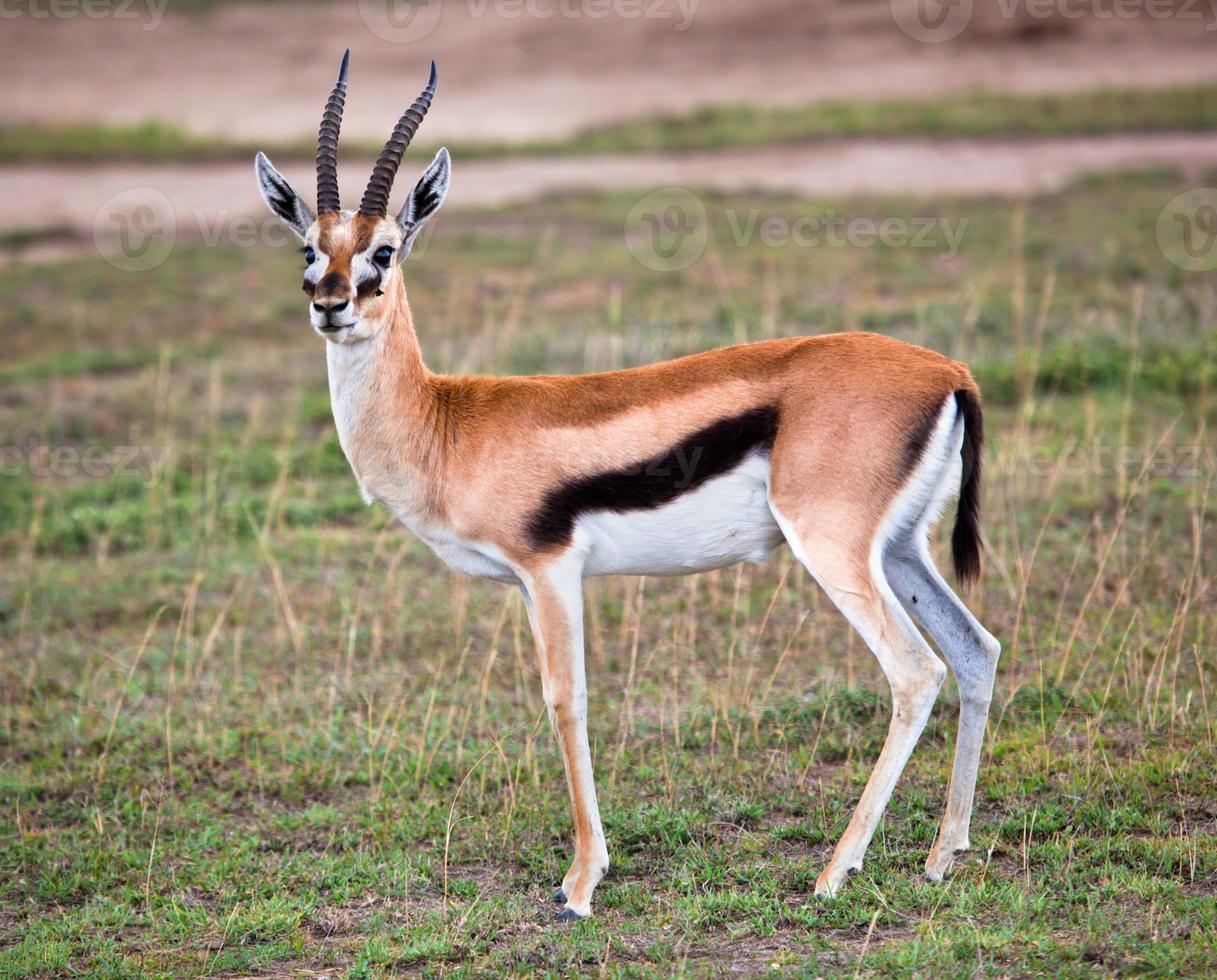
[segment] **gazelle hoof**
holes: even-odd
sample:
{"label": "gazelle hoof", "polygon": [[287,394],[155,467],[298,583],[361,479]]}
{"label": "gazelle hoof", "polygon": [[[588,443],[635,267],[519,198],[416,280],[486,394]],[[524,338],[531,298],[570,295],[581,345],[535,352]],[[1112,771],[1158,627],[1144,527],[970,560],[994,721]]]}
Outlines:
{"label": "gazelle hoof", "polygon": [[818,876],[815,887],[815,896],[819,899],[830,899],[835,898],[846,879],[860,873],[862,867],[858,866],[841,868],[842,867],[830,865]]}
{"label": "gazelle hoof", "polygon": [[560,888],[555,891],[551,897],[551,901],[558,904],[565,904],[568,900],[566,895],[563,890]]}
{"label": "gazelle hoof", "polygon": [[940,882],[951,872],[958,856],[967,852],[969,846],[951,848],[946,847],[931,851],[926,863],[925,878],[932,882]]}
{"label": "gazelle hoof", "polygon": [[575,922],[580,921],[589,917],[580,914],[570,907],[566,907],[559,912],[556,917],[556,921],[560,923]]}

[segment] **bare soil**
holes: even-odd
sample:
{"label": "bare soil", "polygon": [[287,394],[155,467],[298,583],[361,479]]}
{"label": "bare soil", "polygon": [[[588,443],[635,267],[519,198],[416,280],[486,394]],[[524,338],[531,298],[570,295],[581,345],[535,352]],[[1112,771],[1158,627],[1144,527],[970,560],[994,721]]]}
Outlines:
{"label": "bare soil", "polygon": [[[1115,86],[1158,86],[1217,79],[1215,11],[1187,0],[1116,14],[1076,3],[1056,5],[1086,16],[1034,16],[1023,0],[977,3],[965,30],[943,44],[916,40],[897,25],[915,0],[762,0],[734,3],[697,0],[447,0],[419,1],[412,19],[392,20],[382,0],[324,4],[224,4],[191,12],[153,0],[91,5],[109,16],[52,16],[45,1],[19,16],[6,14],[0,34],[0,58],[15,81],[0,97],[0,125],[13,121],[133,123],[157,118],[191,131],[243,140],[308,138],[341,50],[349,44],[354,59],[343,133],[372,142],[386,135],[397,109],[415,95],[431,56],[441,65],[440,95],[427,122],[427,141],[559,138],[586,127],[724,103],[800,103],[819,99],[927,96],[981,89],[1028,92]],[[828,196],[861,193],[990,193],[1017,195],[1054,188],[1086,172],[1166,164],[1195,174],[1217,164],[1217,136],[1170,134],[1012,141],[863,140],[718,152],[457,162],[450,208],[507,203],[567,190],[680,186],[732,189],[759,188]],[[114,194],[138,187],[161,191],[180,238],[208,239],[241,215],[264,216],[248,164],[176,166],[115,164],[91,166],[17,166],[0,168],[0,230],[40,231],[25,258],[79,249]],[[306,195],[314,183],[306,165],[284,168]],[[367,162],[343,159],[357,170],[362,181]]]}
{"label": "bare soil", "polygon": [[[596,189],[639,189],[640,196],[655,188],[678,186],[736,191],[752,188],[827,197],[861,194],[984,194],[1017,196],[1054,189],[1086,173],[1167,165],[1194,177],[1217,164],[1217,134],[1167,134],[1005,141],[866,140],[753,148],[708,153],[619,155],[456,162],[447,209],[507,204],[562,192]],[[141,189],[151,203],[169,201],[179,240],[269,241],[265,236],[281,234],[258,198],[252,165],[233,163],[193,167],[119,164],[88,167],[32,165],[0,168],[0,190],[6,222],[12,228],[58,230],[57,238],[38,242],[25,257],[77,250],[73,243],[88,242],[95,224],[102,235],[113,229],[106,217],[107,202],[130,190]],[[283,168],[306,197],[312,194],[313,178],[307,162]],[[404,165],[398,199],[426,161],[415,159]],[[255,228],[245,216],[258,218]],[[162,221],[170,216],[157,208]]]}
{"label": "bare soil", "polygon": [[136,123],[155,118],[195,132],[245,139],[285,140],[311,134],[330,78],[345,47],[352,48],[352,78],[344,131],[366,140],[384,138],[398,109],[414,95],[433,56],[441,70],[440,98],[428,123],[428,139],[518,139],[562,136],[593,125],[723,103],[797,103],[823,99],[927,96],[980,89],[1028,92],[1115,86],[1164,86],[1217,78],[1217,15],[1207,2],[1124,4],[1062,0],[1044,17],[1040,0],[1002,0],[998,5],[960,0],[974,11],[962,34],[939,44],[913,39],[896,23],[918,0],[455,0],[417,0],[414,20],[391,20],[384,0],[318,4],[224,4],[203,11],[181,12],[172,0],[121,0],[89,4],[106,16],[50,17],[48,0],[38,0],[39,15],[6,13],[0,33],[0,57],[10,81],[0,99],[0,121]]}

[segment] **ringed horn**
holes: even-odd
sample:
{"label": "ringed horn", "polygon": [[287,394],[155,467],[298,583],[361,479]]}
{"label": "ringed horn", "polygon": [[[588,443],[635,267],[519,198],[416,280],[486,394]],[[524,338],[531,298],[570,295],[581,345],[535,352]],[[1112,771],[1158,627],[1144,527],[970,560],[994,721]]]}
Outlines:
{"label": "ringed horn", "polygon": [[324,109],[319,132],[316,156],[317,182],[317,207],[320,214],[339,211],[341,207],[337,175],[337,148],[347,86],[349,58],[350,53],[348,48],[343,57],[337,81]]}
{"label": "ringed horn", "polygon": [[435,91],[437,76],[435,62],[432,60],[428,84],[410,107],[401,117],[385,145],[373,170],[359,208],[359,212],[370,217],[382,217],[386,215],[393,182],[404,152],[410,143],[430,105]]}

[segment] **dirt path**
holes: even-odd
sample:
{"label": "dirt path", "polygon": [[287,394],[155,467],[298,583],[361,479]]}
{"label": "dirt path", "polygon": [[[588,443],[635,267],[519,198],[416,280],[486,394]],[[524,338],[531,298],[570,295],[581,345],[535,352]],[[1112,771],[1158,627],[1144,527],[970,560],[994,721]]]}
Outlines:
{"label": "dirt path", "polygon": [[[638,189],[641,195],[655,188],[677,186],[745,192],[751,189],[792,192],[821,198],[859,194],[897,195],[990,194],[1015,196],[1052,189],[1086,173],[1152,166],[1173,166],[1194,177],[1217,166],[1217,134],[1170,134],[1005,142],[865,140],[692,154],[547,158],[455,163],[448,208],[468,208],[524,201],[552,193],[588,189]],[[111,216],[146,202],[152,207],[158,224],[175,223],[177,240],[256,242],[275,226],[258,199],[251,165],[228,164],[197,167],[116,165],[85,167],[0,167],[0,207],[6,230],[63,229],[63,239],[27,253],[26,258],[89,246],[94,231],[104,237],[119,233]],[[307,164],[285,168],[290,179],[311,199],[314,179]],[[403,171],[403,186],[426,162],[416,158]],[[359,177],[347,177],[348,198],[357,199]]]}
{"label": "dirt path", "polygon": [[48,16],[48,0],[39,0],[40,17],[8,11],[0,23],[0,59],[10,80],[0,98],[0,121],[138,123],[154,117],[198,133],[277,141],[314,134],[321,101],[344,46],[353,48],[352,87],[343,131],[366,140],[384,139],[398,109],[417,91],[431,56],[441,65],[440,96],[427,123],[427,140],[555,138],[589,126],[722,103],[796,103],[829,98],[906,97],[983,89],[1013,91],[1073,90],[1101,86],[1158,86],[1217,79],[1217,40],[1210,3],[1156,0],[1153,16],[1103,15],[1106,3],[1047,4],[1071,13],[1044,17],[1030,0],[960,0],[972,13],[964,31],[945,43],[920,42],[896,24],[921,0],[417,0],[413,20],[390,18],[399,0],[354,0],[324,4],[229,4],[207,13],[176,13],[173,0],[89,0],[100,15]]}

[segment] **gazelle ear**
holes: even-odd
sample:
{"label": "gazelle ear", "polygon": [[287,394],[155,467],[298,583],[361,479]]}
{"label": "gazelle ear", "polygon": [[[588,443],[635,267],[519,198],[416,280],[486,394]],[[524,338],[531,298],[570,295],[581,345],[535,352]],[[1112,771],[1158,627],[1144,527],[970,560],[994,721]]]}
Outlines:
{"label": "gazelle ear", "polygon": [[281,219],[303,240],[307,230],[315,220],[313,212],[287,181],[273,166],[265,154],[259,152],[256,157],[255,166],[259,189],[264,200],[271,211]]}
{"label": "gazelle ear", "polygon": [[396,219],[403,236],[403,242],[400,252],[403,259],[409,254],[414,240],[424,224],[443,202],[450,182],[451,170],[450,156],[446,148],[441,147],[430,165],[412,189],[405,204]]}

